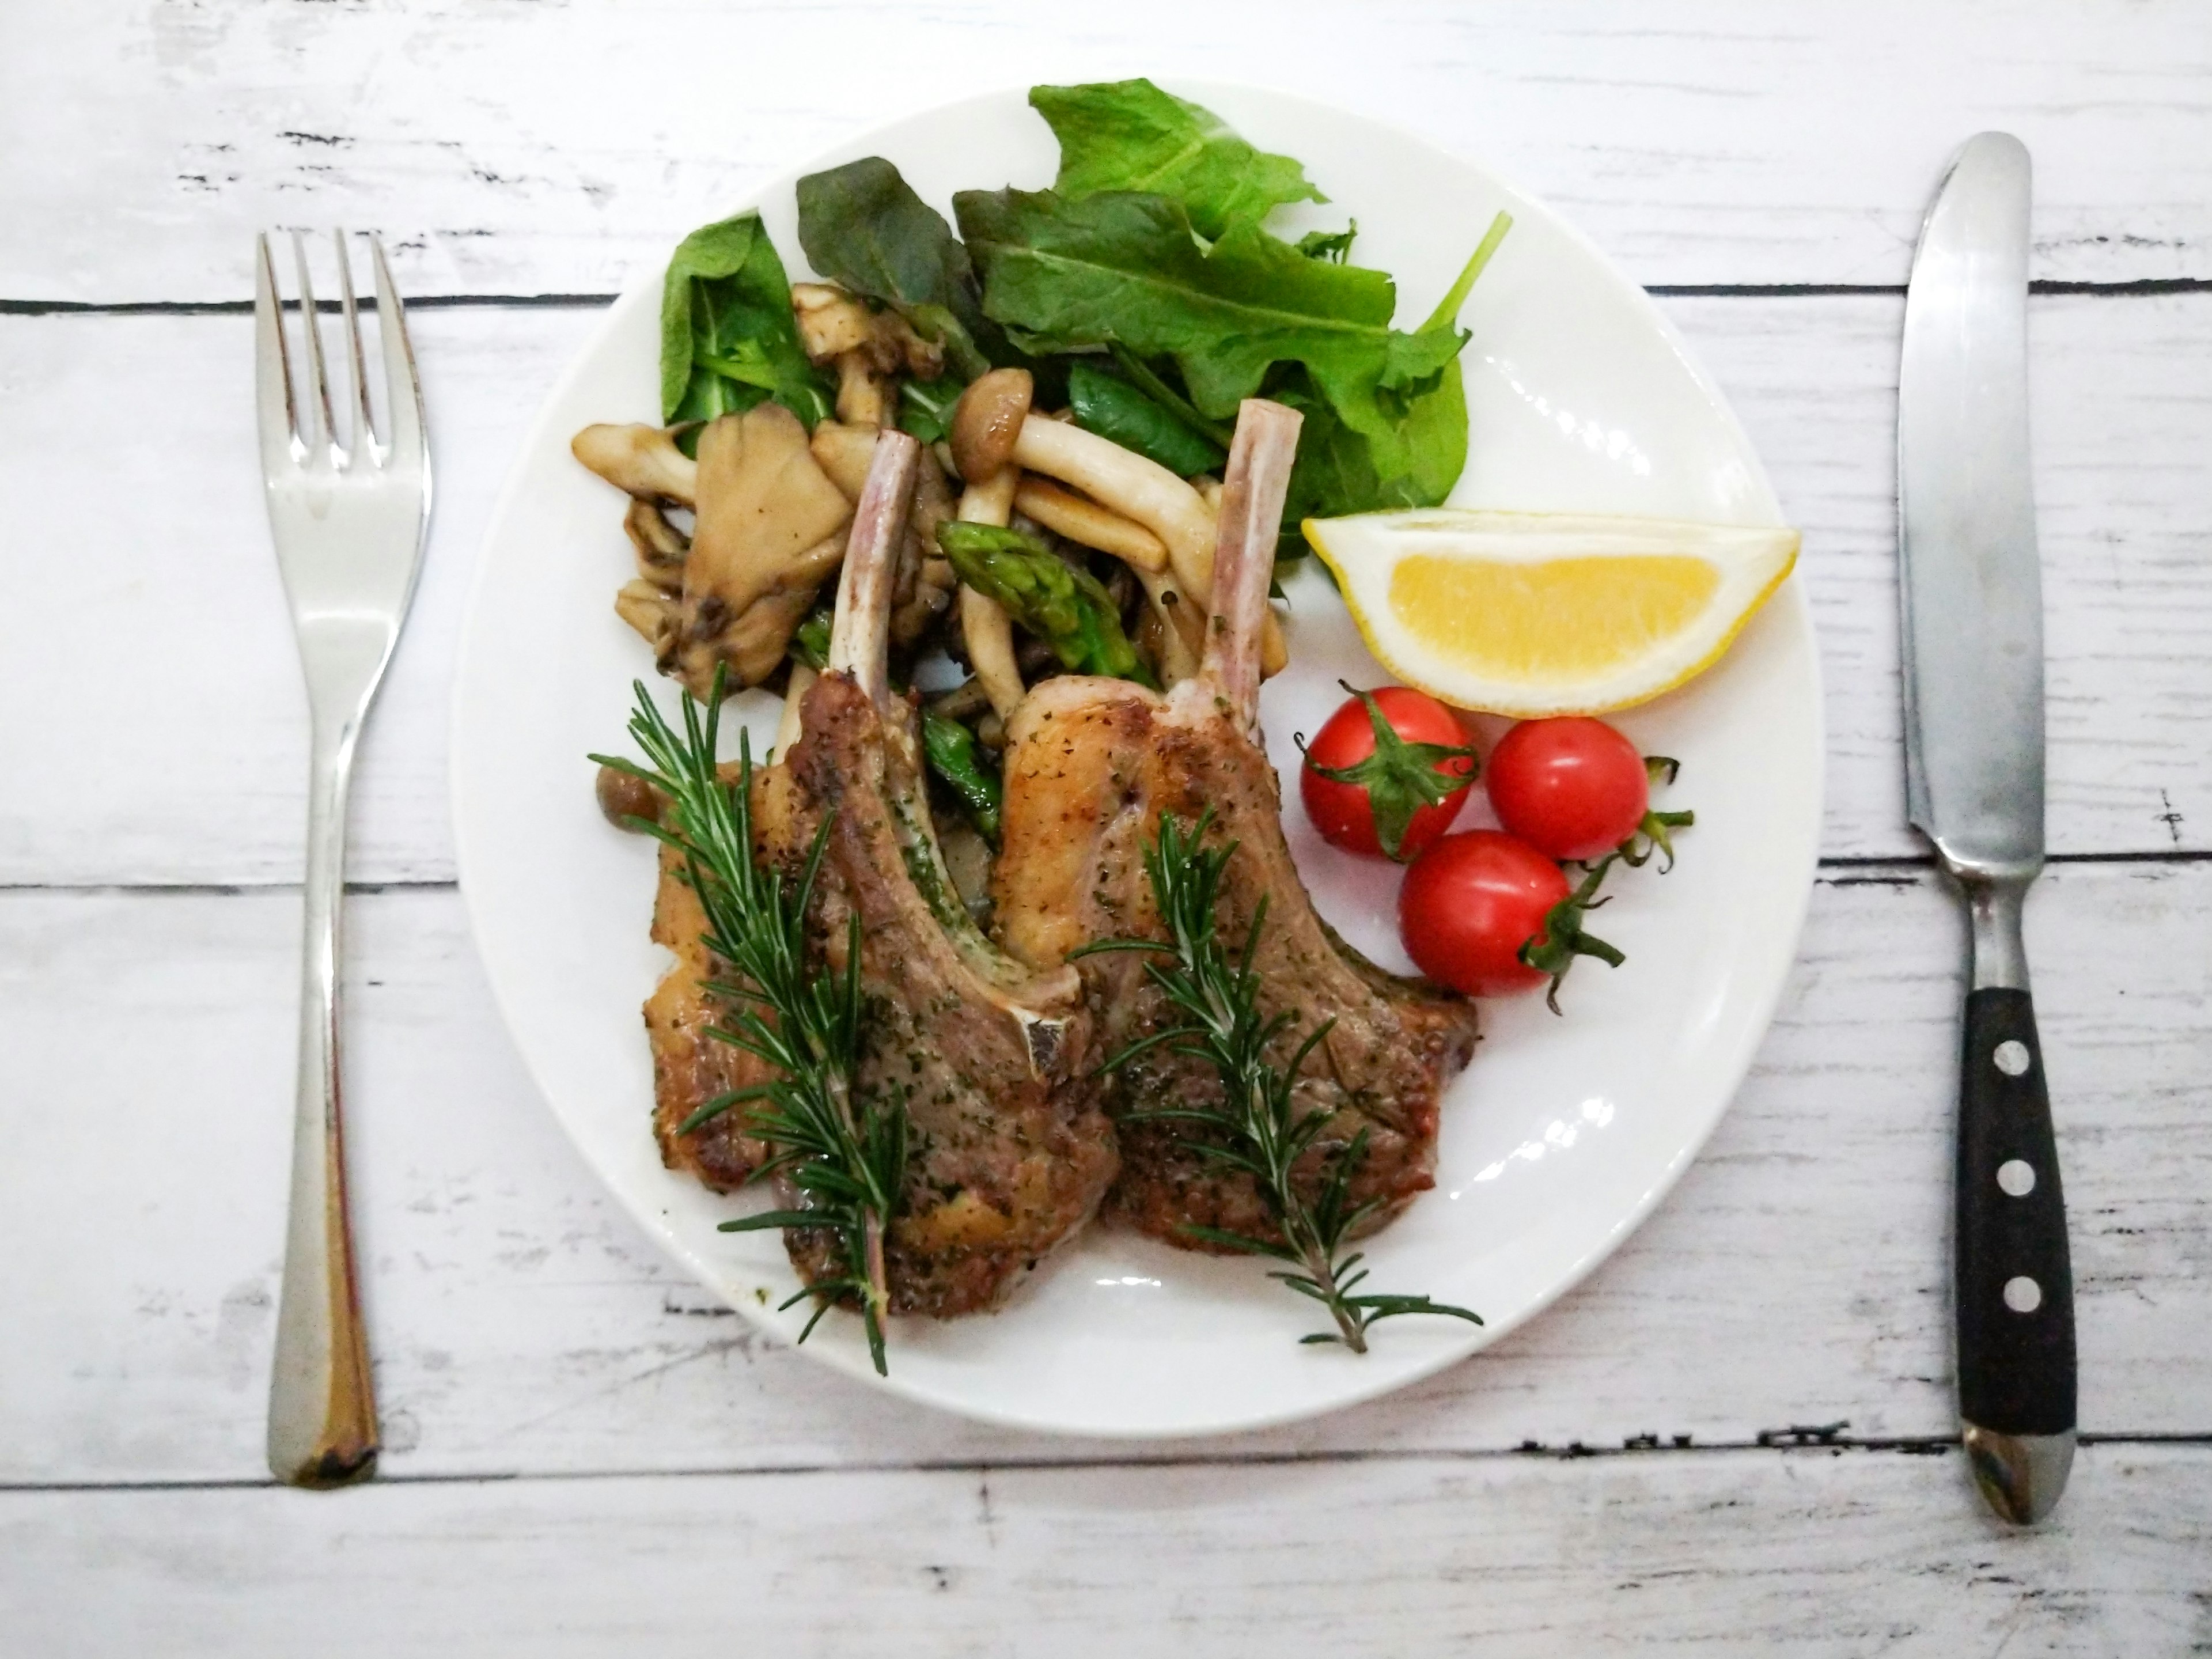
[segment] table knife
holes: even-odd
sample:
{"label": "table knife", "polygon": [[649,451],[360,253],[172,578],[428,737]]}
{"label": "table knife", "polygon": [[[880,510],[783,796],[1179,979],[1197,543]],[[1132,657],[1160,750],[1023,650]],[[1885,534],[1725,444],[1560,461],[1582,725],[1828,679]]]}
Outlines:
{"label": "table knife", "polygon": [[1971,923],[1955,1159],[1954,1306],[1962,1443],[1977,1486],[1998,1516],[2022,1525],[2046,1516],[2063,1492],[2075,1443],[2075,1354],[2067,1225],[2021,928],[2024,896],[2045,861],[2042,606],[2027,427],[2026,316],[2031,173],[2027,149],[2012,136],[1990,131],[1972,138],[1956,156],[1927,215],[1912,269],[1904,323],[1898,434],[1907,811],[1955,881]]}

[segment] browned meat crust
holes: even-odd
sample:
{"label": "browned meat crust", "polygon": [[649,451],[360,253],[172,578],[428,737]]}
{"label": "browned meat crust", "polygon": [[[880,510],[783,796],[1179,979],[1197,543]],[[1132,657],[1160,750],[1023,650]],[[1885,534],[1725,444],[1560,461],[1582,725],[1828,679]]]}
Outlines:
{"label": "browned meat crust", "polygon": [[[1252,734],[1256,726],[1260,629],[1297,420],[1288,410],[1255,401],[1244,405],[1227,480],[1204,668],[1165,696],[1119,680],[1064,677],[1034,688],[1009,722],[1002,851],[993,884],[998,935],[1012,954],[1038,968],[1065,963],[1079,946],[1110,937],[1164,938],[1142,859],[1164,811],[1188,822],[1212,810],[1212,839],[1237,843],[1220,891],[1217,923],[1226,943],[1240,948],[1263,903],[1267,915],[1260,951],[1261,1015],[1291,1014],[1275,1058],[1287,1066],[1299,1041],[1326,1020],[1334,1024],[1296,1085],[1299,1112],[1328,1111],[1332,1120],[1298,1172],[1310,1183],[1362,1129],[1369,1138],[1353,1197],[1380,1206],[1364,1231],[1383,1224],[1432,1181],[1441,1093],[1471,1057],[1477,1030],[1474,1005],[1442,988],[1386,974],[1352,949],[1316,914],[1282,837],[1278,780]],[[1276,1235],[1254,1181],[1194,1149],[1187,1127],[1130,1120],[1150,1108],[1220,1101],[1220,1082],[1209,1063],[1158,1048],[1114,1073],[1105,1105],[1120,1126],[1122,1169],[1105,1206],[1109,1215],[1170,1243],[1205,1249],[1182,1231],[1193,1224],[1268,1238]],[[1158,1030],[1176,1017],[1135,952],[1083,957],[1079,969],[1109,1054]]]}
{"label": "browned meat crust", "polygon": [[754,1056],[708,1033],[724,1018],[707,982],[729,976],[701,942],[706,921],[676,853],[663,847],[651,937],[678,957],[644,1006],[644,1019],[653,1060],[654,1094],[653,1131],[665,1166],[690,1173],[716,1192],[730,1192],[741,1185],[766,1158],[766,1150],[758,1140],[744,1133],[743,1109],[727,1109],[694,1131],[681,1133],[680,1127],[699,1109],[725,1093],[751,1086],[767,1078],[769,1069]]}
{"label": "browned meat crust", "polygon": [[[1301,1077],[1298,1105],[1335,1115],[1310,1160],[1312,1165],[1365,1127],[1370,1142],[1354,1193],[1382,1202],[1378,1227],[1431,1183],[1441,1092],[1470,1059],[1477,1031],[1474,1005],[1438,987],[1386,974],[1341,941],[1313,910],[1282,837],[1273,769],[1194,680],[1166,699],[1126,683],[1067,677],[1036,689],[1018,714],[1008,746],[1005,847],[994,890],[1001,940],[1012,953],[1038,966],[1065,961],[1072,950],[1097,938],[1163,936],[1141,860],[1164,810],[1190,821],[1212,806],[1217,838],[1239,843],[1223,884],[1218,915],[1223,937],[1241,943],[1262,899],[1269,906],[1261,954],[1263,1013],[1292,1012],[1299,1036],[1326,1018],[1336,1022]],[[1249,1176],[1226,1171],[1190,1149],[1185,1133],[1167,1126],[1121,1123],[1122,1171],[1107,1201],[1107,1214],[1159,1238],[1188,1245],[1179,1229],[1191,1224],[1271,1237],[1264,1206]],[[1134,953],[1085,957],[1079,964],[1109,1054],[1156,1030],[1170,1012]],[[1218,1080],[1206,1063],[1154,1049],[1111,1078],[1105,1105],[1117,1120],[1149,1106],[1220,1098]],[[1286,1033],[1278,1060],[1286,1064],[1295,1040]]]}
{"label": "browned meat crust", "polygon": [[[808,827],[835,813],[816,917],[817,936],[832,968],[844,965],[848,915],[857,909],[862,921],[862,978],[869,1018],[855,1087],[863,1098],[896,1094],[906,1102],[912,1146],[901,1212],[888,1237],[887,1267],[895,1311],[943,1316],[990,1308],[1094,1212],[1116,1167],[1112,1128],[1099,1109],[1091,1025],[1076,975],[1065,970],[1036,974],[1002,956],[975,927],[930,851],[910,715],[888,720],[848,675],[827,673],[806,694],[803,736],[790,758],[800,819]],[[830,1267],[823,1239],[793,1234],[793,1260],[810,1280]]]}

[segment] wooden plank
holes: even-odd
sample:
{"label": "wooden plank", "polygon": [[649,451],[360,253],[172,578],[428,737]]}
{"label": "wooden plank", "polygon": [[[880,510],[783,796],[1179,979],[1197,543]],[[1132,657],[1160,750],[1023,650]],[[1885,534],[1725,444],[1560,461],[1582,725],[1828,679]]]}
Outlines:
{"label": "wooden plank", "polygon": [[[42,711],[0,728],[0,870],[3,883],[269,883],[299,878],[306,719],[252,465],[249,325],[243,317],[0,318],[0,472],[15,516],[14,603],[0,617],[0,706]],[[2212,501],[2201,463],[2212,441],[2212,294],[2127,299],[2045,298],[2034,306],[2036,426],[2049,623],[2051,845],[2061,853],[2212,849],[2212,713],[2200,666],[2212,653]],[[1900,856],[1921,850],[1903,824],[1896,672],[1892,447],[1899,301],[1886,296],[1672,300],[1666,307],[1736,404],[1807,540],[1803,564],[1822,631],[1831,762],[1826,851],[1833,857]],[[422,591],[365,746],[356,796],[352,872],[362,881],[448,880],[453,872],[444,789],[450,668],[480,540],[504,469],[545,391],[595,321],[589,310],[422,313],[416,323],[435,434],[441,492]],[[110,422],[115,386],[128,380],[156,408],[193,412],[139,455],[131,489],[117,490],[109,447],[84,439]],[[125,732],[137,763],[129,768],[82,765]],[[609,593],[628,556],[611,521]]]}
{"label": "wooden plank", "polygon": [[[1741,1443],[1790,1425],[1838,1423],[1853,1437],[1934,1436],[1951,1430],[1944,1256],[1959,926],[1932,878],[1906,872],[1835,877],[1819,888],[1799,967],[1752,1077],[1706,1152],[1656,1216],[1593,1279],[1541,1319],[1476,1360],[1373,1407],[1211,1448],[1244,1453],[1618,1445],[1639,1434]],[[16,893],[0,896],[0,1041],[11,1085],[0,1094],[0,1256],[36,1268],[0,1276],[0,1482],[242,1479],[257,1477],[282,1227],[297,901],[284,894]],[[356,897],[349,1058],[358,1213],[392,1474],[421,1474],[867,1465],[1067,1455],[1080,1446],[979,1428],[872,1394],[752,1334],[664,1262],[570,1152],[502,1042],[452,892],[416,890]],[[2212,1429],[2212,1129],[2200,1082],[2212,1069],[2212,865],[2062,866],[2039,888],[2029,916],[2080,1279],[2083,1422],[2096,1431],[2196,1432]]]}
{"label": "wooden plank", "polygon": [[266,224],[380,226],[398,246],[415,293],[604,292],[762,179],[890,117],[988,87],[1139,75],[1231,77],[1310,94],[1402,125],[1492,163],[1568,213],[1647,283],[1899,283],[1933,182],[1963,137],[1991,125],[2018,131],[2038,155],[2037,276],[2099,282],[2212,276],[2212,116],[2201,14],[2187,2],[1935,8],[1894,0],[1753,21],[1723,0],[1682,0],[1625,11],[1598,0],[1457,9],[1407,0],[1364,6],[1356,28],[1324,0],[1285,0],[1255,29],[1249,9],[1127,0],[1106,24],[1084,5],[981,0],[918,7],[865,0],[789,8],[574,0],[555,14],[457,1],[306,9],[283,0],[213,7],[106,3],[10,9],[0,61],[38,68],[40,95],[0,98],[0,151],[45,158],[10,185],[11,233],[0,253],[0,299],[91,301],[234,299],[248,294],[248,233]]}
{"label": "wooden plank", "polygon": [[744,1650],[804,1656],[1396,1653],[1463,1651],[1539,1659],[1596,1651],[1821,1656],[1988,1654],[2172,1656],[2205,1651],[2212,1449],[2089,1447],[2055,1518],[2033,1532],[2004,1532],[1975,1509],[1957,1457],[1814,1452],[1656,1453],[1584,1461],[1507,1457],[1155,1468],[1054,1468],[375,1486],[331,1498],[264,1489],[0,1494],[0,1602],[23,1652],[163,1656],[444,1653],[550,1659],[632,1650],[678,1656]]}

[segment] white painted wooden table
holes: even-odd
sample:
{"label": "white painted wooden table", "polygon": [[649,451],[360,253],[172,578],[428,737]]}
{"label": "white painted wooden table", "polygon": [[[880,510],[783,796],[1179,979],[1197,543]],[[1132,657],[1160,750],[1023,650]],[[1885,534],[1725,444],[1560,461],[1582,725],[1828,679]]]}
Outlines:
{"label": "white painted wooden table", "polygon": [[[1717,1652],[2158,1655],[2212,1651],[2212,16],[2201,3],[1523,4],[628,3],[604,0],[82,0],[0,9],[0,1655],[1583,1653],[1701,1644]],[[1826,853],[1798,969],[1755,1072],[1706,1153],[1652,1223],[1559,1308],[1486,1355],[1401,1397],[1298,1428],[1150,1453],[990,1431],[878,1398],[752,1336],[657,1257],[562,1142],[498,1028],[461,919],[445,810],[445,705],[459,616],[491,498],[529,414],[624,277],[763,175],[881,118],[981,86],[1137,74],[1237,76],[1335,99],[1490,160],[1568,212],[1655,292],[1735,401],[1798,524],[1823,640],[1831,743]],[[2008,1535],[1978,1513],[1953,1448],[1943,1237],[1959,929],[1900,810],[1890,451],[1901,288],[1921,208],[1951,147],[1993,125],[2023,136],[2038,161],[2033,416],[2047,589],[2053,866],[2028,917],[2074,1225],[2087,1447],[2055,1523]],[[424,587],[363,757],[349,975],[357,1204],[389,1449],[374,1487],[317,1497],[269,1486],[259,1451],[284,1194],[306,722],[253,475],[246,301],[253,228],[333,223],[382,229],[414,296],[442,489]]]}

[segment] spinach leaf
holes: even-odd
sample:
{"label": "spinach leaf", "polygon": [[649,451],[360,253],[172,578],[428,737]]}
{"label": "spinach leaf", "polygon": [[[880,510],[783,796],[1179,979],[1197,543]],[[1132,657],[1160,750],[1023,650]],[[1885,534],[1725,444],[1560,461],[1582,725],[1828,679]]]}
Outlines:
{"label": "spinach leaf", "polygon": [[697,229],[679,244],[666,270],[662,309],[661,389],[663,419],[669,423],[702,420],[746,410],[771,397],[811,427],[830,414],[835,388],[809,363],[799,342],[784,267],[757,213],[750,212]]}
{"label": "spinach leaf", "polygon": [[1240,222],[1256,223],[1278,205],[1304,200],[1327,201],[1292,158],[1258,151],[1212,112],[1139,78],[1125,82],[1032,88],[1029,100],[1051,126],[1061,146],[1061,160],[1054,190],[1070,198],[1105,191],[1135,191],[1161,193],[1182,203],[1197,233],[1213,240]]}
{"label": "spinach leaf", "polygon": [[890,161],[870,156],[799,180],[797,187],[799,242],[814,270],[857,294],[899,311],[922,337],[944,347],[949,368],[963,383],[987,371],[995,362],[1012,361],[1000,330],[985,317],[969,254],[941,216],[922,201]]}
{"label": "spinach leaf", "polygon": [[1118,343],[1141,356],[1172,356],[1200,415],[1226,418],[1242,398],[1256,394],[1274,364],[1300,363],[1335,413],[1373,447],[1377,472],[1392,477],[1412,465],[1404,428],[1413,403],[1435,390],[1467,338],[1449,320],[1410,335],[1390,329],[1395,284],[1382,272],[1312,258],[1249,222],[1236,225],[1209,248],[1201,243],[1182,204],[1158,193],[1108,192],[1071,201],[1055,192],[964,191],[954,198],[959,223],[983,276],[986,314],[1006,325],[1017,343],[1031,351],[1074,351]]}
{"label": "spinach leaf", "polygon": [[1078,361],[1069,373],[1070,406],[1077,425],[1158,463],[1181,477],[1211,471],[1222,465],[1226,453],[1212,439],[1196,431],[1145,392],[1087,362]]}

